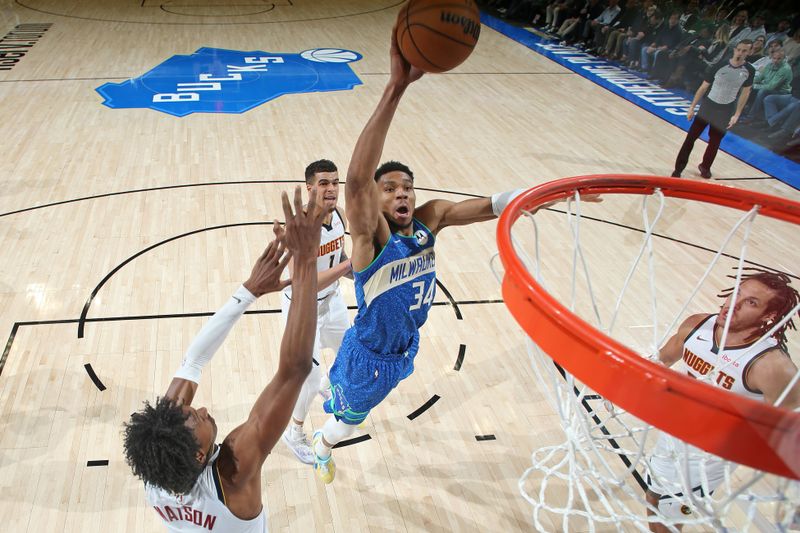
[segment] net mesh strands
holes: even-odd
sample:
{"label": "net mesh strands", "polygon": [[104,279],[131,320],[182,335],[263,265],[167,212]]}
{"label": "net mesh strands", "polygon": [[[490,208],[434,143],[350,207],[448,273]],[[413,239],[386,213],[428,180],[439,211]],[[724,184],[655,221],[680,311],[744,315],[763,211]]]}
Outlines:
{"label": "net mesh strands", "polygon": [[[718,385],[754,353],[725,351],[733,313],[728,313],[720,332],[721,358],[698,380],[661,365],[658,352],[689,314],[717,312],[725,296],[735,307],[743,280],[765,273],[800,286],[795,274],[777,270],[800,264],[796,226],[800,221],[800,204],[789,200],[703,182],[658,177],[605,175],[570,178],[537,186],[513,200],[498,223],[498,249],[504,267],[503,296],[512,314],[528,334],[527,345],[537,386],[550,403],[563,431],[562,438],[539,444],[531,455],[531,465],[518,481],[521,494],[531,504],[534,526],[541,531],[648,531],[651,524],[660,524],[671,531],[685,530],[788,531],[797,525],[800,491],[800,413],[729,392]],[[790,298],[750,347],[762,346],[767,338],[788,352],[798,343],[791,325],[800,305]],[[798,371],[774,402],[781,406],[800,378]],[[775,246],[781,235],[795,236],[795,245]],[[647,488],[662,498],[647,502]],[[599,194],[603,203],[586,202]]]}

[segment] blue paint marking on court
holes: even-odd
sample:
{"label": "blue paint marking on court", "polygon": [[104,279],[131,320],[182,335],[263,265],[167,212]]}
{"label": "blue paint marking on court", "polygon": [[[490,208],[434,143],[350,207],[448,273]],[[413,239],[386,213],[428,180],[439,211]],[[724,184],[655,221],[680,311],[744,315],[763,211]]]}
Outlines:
{"label": "blue paint marking on court", "polygon": [[[692,96],[679,91],[664,89],[642,77],[601,58],[593,56],[573,47],[562,46],[541,38],[528,31],[482,13],[481,22],[485,25],[574,72],[635,104],[684,131],[688,131],[690,124],[686,119],[686,114]],[[800,190],[800,165],[757,144],[729,132],[722,140],[721,150],[795,188]],[[680,145],[664,148],[678,152]],[[701,138],[707,142],[708,138],[705,132]],[[671,167],[664,172],[671,172]]]}
{"label": "blue paint marking on court", "polygon": [[104,99],[103,104],[113,109],[138,108],[152,109],[180,117],[198,112],[209,113],[242,113],[283,95],[316,92],[349,90],[362,83],[349,64],[361,59],[362,55],[354,51],[331,48],[312,49],[299,53],[276,53],[260,51],[241,51],[212,48],[201,48],[189,55],[175,55],[141,76],[119,83],[107,83],[95,89]]}

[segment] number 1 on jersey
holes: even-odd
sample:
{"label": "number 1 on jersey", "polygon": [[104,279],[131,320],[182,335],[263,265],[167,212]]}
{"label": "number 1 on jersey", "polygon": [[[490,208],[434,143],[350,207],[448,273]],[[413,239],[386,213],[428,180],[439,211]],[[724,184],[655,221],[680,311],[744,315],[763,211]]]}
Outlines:
{"label": "number 1 on jersey", "polygon": [[434,295],[435,280],[429,284],[427,291],[425,291],[425,282],[421,281],[412,283],[412,287],[418,290],[416,291],[414,303],[410,306],[409,310],[415,310],[420,309],[423,304],[428,305],[432,302]]}

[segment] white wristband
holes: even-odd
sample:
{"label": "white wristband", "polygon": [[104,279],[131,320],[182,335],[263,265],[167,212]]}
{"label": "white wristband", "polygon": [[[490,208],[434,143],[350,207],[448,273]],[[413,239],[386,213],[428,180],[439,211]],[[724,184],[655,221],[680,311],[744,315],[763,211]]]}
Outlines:
{"label": "white wristband", "polygon": [[211,360],[218,349],[227,336],[233,326],[251,304],[257,299],[242,284],[224,306],[217,311],[198,333],[187,350],[181,366],[175,373],[175,377],[199,383],[203,368]]}
{"label": "white wristband", "polygon": [[491,198],[492,208],[494,214],[499,217],[502,212],[510,202],[520,194],[526,190],[524,189],[516,189],[514,190],[493,194]]}

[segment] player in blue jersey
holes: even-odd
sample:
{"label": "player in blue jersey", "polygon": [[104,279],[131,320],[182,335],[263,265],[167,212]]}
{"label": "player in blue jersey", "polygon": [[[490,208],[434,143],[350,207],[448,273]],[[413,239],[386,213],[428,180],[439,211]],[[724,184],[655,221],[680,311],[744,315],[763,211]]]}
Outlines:
{"label": "player in blue jersey", "polygon": [[415,209],[414,175],[407,166],[393,161],[384,164],[376,171],[390,124],[402,96],[409,84],[421,77],[422,72],[408,64],[399,51],[393,30],[391,48],[391,76],[378,106],[364,128],[356,144],[347,175],[346,210],[353,245],[352,262],[358,309],[353,325],[347,332],[329,374],[332,396],[324,405],[325,410],[333,415],[313,437],[315,456],[314,469],[325,483],[330,483],[336,473],[331,451],[333,446],[351,435],[355,429],[398,383],[412,373],[419,344],[419,329],[425,322],[435,294],[435,259],[434,246],[437,235],[443,228],[494,219],[520,190],[497,194],[490,198],[472,199],[456,203],[445,200],[433,200]]}

